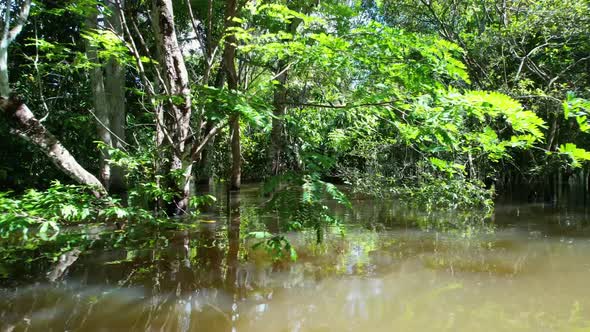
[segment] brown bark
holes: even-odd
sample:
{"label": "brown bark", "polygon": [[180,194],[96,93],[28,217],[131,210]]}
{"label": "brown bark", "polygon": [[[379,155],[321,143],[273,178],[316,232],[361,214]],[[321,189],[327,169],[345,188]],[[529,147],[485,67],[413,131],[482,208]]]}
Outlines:
{"label": "brown bark", "polygon": [[[231,171],[230,186],[232,190],[239,190],[241,185],[241,149],[240,118],[238,114],[233,114],[230,119],[231,142],[232,167]],[[227,77],[228,88],[234,92],[238,90],[238,79],[235,62],[236,45],[237,41],[234,34],[229,34],[226,39],[223,60],[224,69],[226,73]],[[228,0],[225,13],[226,20],[225,25],[226,30],[236,24],[233,20],[236,16],[237,10],[237,0]]]}
{"label": "brown bark", "polygon": [[65,147],[61,143],[58,139],[45,128],[42,123],[37,120],[34,115],[25,104],[15,99],[8,99],[0,98],[0,110],[10,123],[15,133],[34,144],[43,151],[58,168],[80,184],[92,186],[97,189],[95,193],[98,196],[106,195],[106,190],[102,184],[97,178],[82,167]]}
{"label": "brown bark", "polygon": [[549,132],[547,136],[547,140],[546,149],[548,151],[555,151],[557,145],[556,140],[557,142],[558,124],[558,117],[555,113],[550,113],[550,116],[552,119]]}
{"label": "brown bark", "polygon": [[230,184],[232,190],[239,190],[241,186],[241,139],[240,126],[239,115],[234,115],[230,120],[231,140],[231,144],[232,166]]}

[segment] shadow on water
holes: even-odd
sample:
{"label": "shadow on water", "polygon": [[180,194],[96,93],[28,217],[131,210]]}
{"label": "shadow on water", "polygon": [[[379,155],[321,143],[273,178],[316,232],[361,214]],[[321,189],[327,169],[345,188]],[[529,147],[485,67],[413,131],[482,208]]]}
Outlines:
{"label": "shadow on water", "polygon": [[358,198],[350,211],[328,203],[332,211],[342,219],[346,232],[327,230],[323,243],[316,243],[314,231],[284,234],[297,250],[298,260],[273,259],[267,251],[251,247],[260,240],[249,236],[253,232],[278,232],[280,220],[263,208],[264,200],[255,186],[247,187],[238,194],[218,190],[218,204],[195,219],[171,226],[129,226],[122,231],[95,224],[65,231],[53,242],[33,241],[23,247],[8,239],[0,249],[0,331],[112,331],[389,331],[393,329],[412,331],[515,331],[566,331],[590,327],[590,290],[586,285],[590,277],[590,246],[589,219],[584,207],[561,208],[539,204],[502,203],[498,205],[493,216],[467,225],[464,221],[475,215],[432,214],[405,208],[395,202]]}

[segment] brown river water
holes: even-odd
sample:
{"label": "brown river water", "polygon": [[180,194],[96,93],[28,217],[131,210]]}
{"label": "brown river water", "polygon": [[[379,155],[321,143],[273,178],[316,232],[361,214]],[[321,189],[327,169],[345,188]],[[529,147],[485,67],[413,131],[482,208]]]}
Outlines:
{"label": "brown river water", "polygon": [[[366,199],[353,201],[353,211],[332,207],[345,223],[341,229],[328,229],[321,244],[317,244],[314,232],[284,233],[297,252],[297,260],[273,259],[266,250],[251,248],[258,239],[245,237],[249,231],[272,228],[277,219],[257,209],[262,199],[253,185],[231,200],[242,202],[229,219],[222,207],[203,214],[193,228],[141,231],[131,228],[117,231],[98,225],[85,227],[79,235],[68,235],[51,246],[16,250],[0,261],[0,331],[369,331],[590,331],[590,216],[584,206],[555,207],[551,205],[499,203],[492,218],[475,227],[444,230],[419,226],[426,213],[407,209],[392,201]],[[462,216],[445,214],[428,217],[453,222]],[[40,250],[58,249],[54,257],[37,257]]]}

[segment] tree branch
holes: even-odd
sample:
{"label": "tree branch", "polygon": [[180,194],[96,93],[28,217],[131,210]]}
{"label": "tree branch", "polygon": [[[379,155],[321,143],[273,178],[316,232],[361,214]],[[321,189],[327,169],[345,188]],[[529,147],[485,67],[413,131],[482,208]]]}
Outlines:
{"label": "tree branch", "polygon": [[61,143],[56,137],[43,126],[26,105],[19,100],[0,98],[0,110],[18,134],[41,149],[59,169],[76,181],[81,184],[91,186],[95,188],[95,196],[99,197],[107,195],[107,191],[100,181],[92,174],[82,167],[66,148]]}
{"label": "tree branch", "polygon": [[[27,21],[30,12],[31,4],[31,0],[26,0],[22,6],[19,14],[16,21],[16,25],[10,30],[6,38],[9,44],[19,35]],[[5,29],[9,26],[9,22],[7,20]],[[10,11],[10,8],[8,6],[7,11]]]}
{"label": "tree branch", "polygon": [[550,88],[553,84],[557,80],[564,74],[569,70],[575,66],[579,63],[590,59],[590,56],[586,56],[586,57],[581,58],[571,64],[563,70],[553,78],[552,78],[548,84],[548,88]]}
{"label": "tree branch", "polygon": [[203,139],[200,144],[196,144],[192,146],[191,153],[191,158],[192,162],[194,162],[200,159],[200,155],[201,153],[209,142],[221,129],[227,125],[228,125],[228,122],[220,122],[210,130],[207,134]]}
{"label": "tree branch", "polygon": [[330,104],[302,103],[286,103],[291,106],[316,107],[319,108],[344,109],[349,109],[362,107],[373,106],[382,106],[394,104],[395,100],[387,100],[389,101],[376,102],[372,103],[346,104],[338,105]]}

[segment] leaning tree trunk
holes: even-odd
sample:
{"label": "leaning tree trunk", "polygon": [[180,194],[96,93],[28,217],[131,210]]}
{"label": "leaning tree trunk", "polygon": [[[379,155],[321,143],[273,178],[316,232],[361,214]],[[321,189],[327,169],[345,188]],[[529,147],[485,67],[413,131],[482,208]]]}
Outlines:
{"label": "leaning tree trunk", "polygon": [[95,187],[97,196],[105,195],[106,190],[100,181],[93,175],[84,169],[54,135],[50,133],[34,115],[25,104],[17,100],[0,98],[0,108],[13,129],[14,133],[33,143],[43,151],[58,168],[80,184],[89,185]]}
{"label": "leaning tree trunk", "polygon": [[[95,187],[96,196],[106,195],[106,190],[102,184],[95,176],[84,169],[54,135],[50,133],[23,102],[15,98],[9,98],[10,90],[8,75],[8,48],[10,44],[22,30],[27,21],[31,6],[31,0],[24,0],[20,6],[13,5],[13,1],[8,0],[5,5],[5,14],[0,25],[5,28],[0,39],[0,113],[10,125],[12,132],[33,143],[43,151],[56,166],[78,183]],[[11,28],[11,10],[15,7],[20,8],[13,25]]]}
{"label": "leaning tree trunk", "polygon": [[[241,149],[240,118],[238,114],[233,114],[230,119],[231,143],[232,166],[230,184],[231,189],[235,190],[239,190],[241,183]],[[237,42],[235,35],[231,32],[226,39],[226,42],[223,59],[223,63],[227,76],[228,88],[235,93],[238,89],[238,80],[235,63],[236,44]],[[225,15],[226,20],[225,24],[226,30],[235,25],[234,18],[236,17],[237,7],[237,0],[228,0]]]}
{"label": "leaning tree trunk", "polygon": [[174,21],[172,0],[152,0],[153,27],[156,39],[162,74],[165,86],[164,87],[168,98],[164,103],[164,122],[162,130],[164,130],[168,139],[164,141],[163,145],[170,158],[167,175],[170,189],[177,193],[172,205],[169,211],[175,214],[182,214],[187,211],[190,194],[190,187],[192,176],[192,161],[188,146],[190,128],[191,108],[191,93],[188,80],[188,72],[177,39]]}

